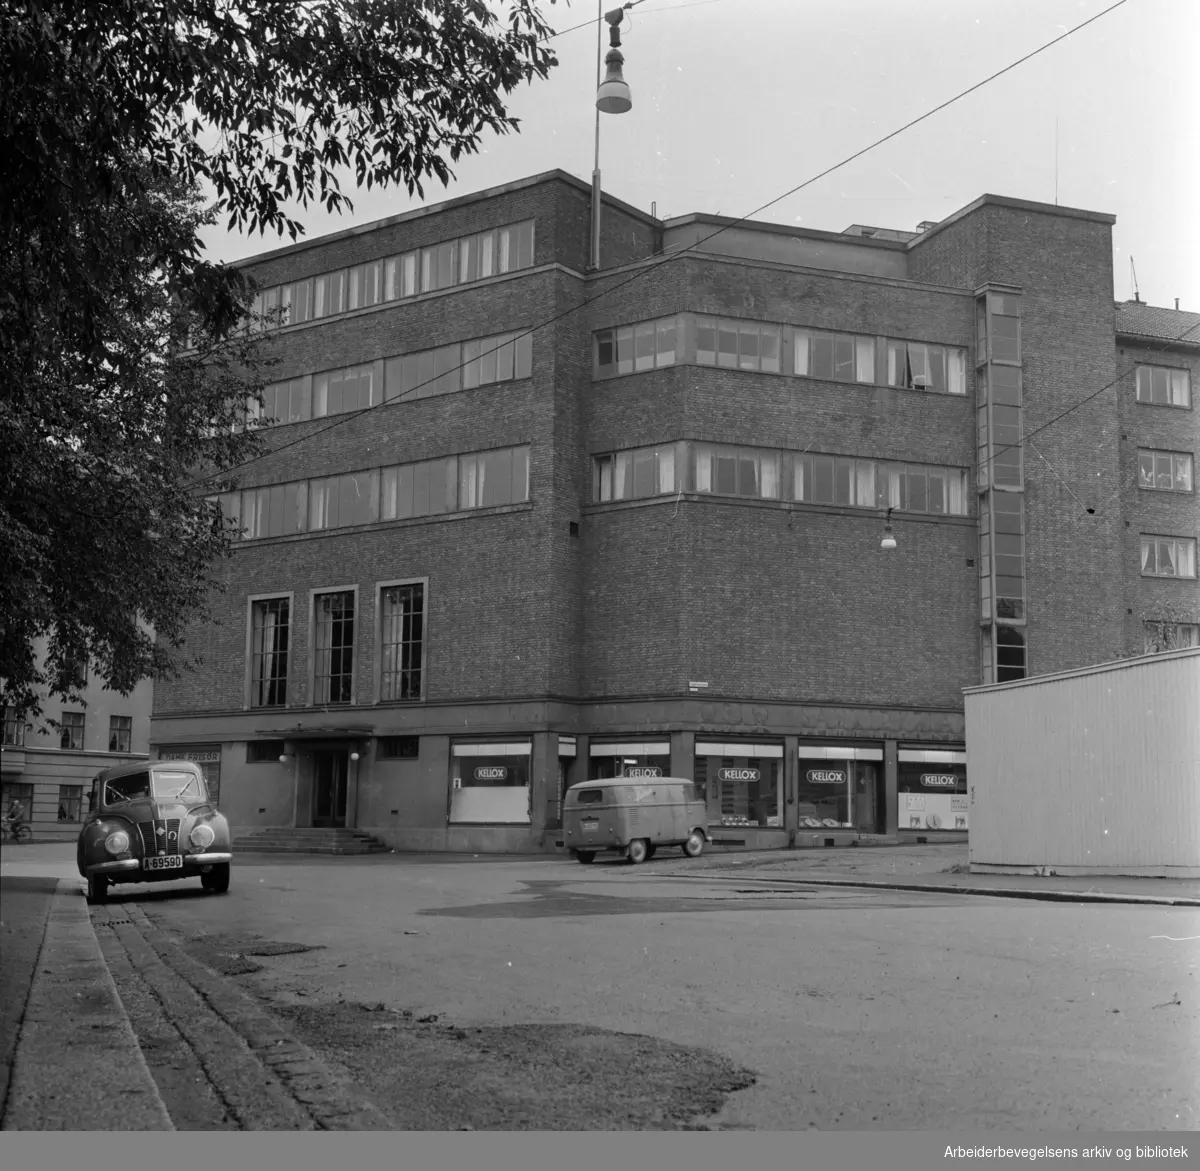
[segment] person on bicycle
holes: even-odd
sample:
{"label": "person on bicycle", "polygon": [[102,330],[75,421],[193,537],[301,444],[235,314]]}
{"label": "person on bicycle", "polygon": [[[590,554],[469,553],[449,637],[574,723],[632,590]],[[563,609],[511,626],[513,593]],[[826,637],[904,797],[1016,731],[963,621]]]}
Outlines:
{"label": "person on bicycle", "polygon": [[10,802],[7,813],[7,819],[10,830],[14,835],[24,822],[25,816],[24,806],[18,798],[14,796]]}

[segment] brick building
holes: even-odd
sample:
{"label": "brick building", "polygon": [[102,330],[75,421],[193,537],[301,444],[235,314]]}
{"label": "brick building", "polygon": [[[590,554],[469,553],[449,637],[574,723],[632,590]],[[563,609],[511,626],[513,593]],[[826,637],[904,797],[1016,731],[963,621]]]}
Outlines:
{"label": "brick building", "polygon": [[915,233],[854,226],[839,234],[695,215],[660,221],[606,196],[600,271],[588,272],[589,187],[557,171],[264,254],[248,262],[266,309],[285,312],[283,363],[266,399],[272,454],[244,470],[243,490],[222,500],[247,531],[226,567],[221,622],[190,633],[205,668],[156,689],[151,741],[158,753],[204,754],[222,775],[222,805],[239,833],[261,826],[354,826],[403,849],[554,850],[565,784],[635,770],[694,777],[706,793],[714,839],[763,847],[968,826],[962,687],[1141,654],[1146,631],[1195,641],[1199,617],[1193,465],[1199,437],[1191,396],[1200,354],[1200,315],[1112,302],[1112,216],[988,195]]}

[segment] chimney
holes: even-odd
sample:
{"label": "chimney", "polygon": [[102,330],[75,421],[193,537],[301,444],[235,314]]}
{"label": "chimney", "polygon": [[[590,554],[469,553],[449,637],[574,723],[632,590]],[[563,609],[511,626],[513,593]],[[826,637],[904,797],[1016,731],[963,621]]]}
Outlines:
{"label": "chimney", "polygon": [[1178,311],[1179,309],[1179,298],[1175,298],[1175,310]]}
{"label": "chimney", "polygon": [[923,233],[936,226],[938,221],[931,221],[925,220],[918,223],[916,230],[918,234]]}

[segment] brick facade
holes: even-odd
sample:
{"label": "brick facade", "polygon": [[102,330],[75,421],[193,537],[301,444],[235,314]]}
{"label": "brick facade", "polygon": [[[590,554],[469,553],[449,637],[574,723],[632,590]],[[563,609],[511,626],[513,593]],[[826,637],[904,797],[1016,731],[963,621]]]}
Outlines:
{"label": "brick facade", "polygon": [[[402,848],[523,850],[555,847],[558,787],[592,774],[605,739],[669,741],[672,773],[691,776],[697,738],[764,738],[784,748],[776,820],[737,831],[748,845],[799,842],[803,746],[861,748],[879,782],[872,824],[840,822],[832,833],[897,833],[897,753],[962,749],[962,688],[981,682],[974,351],[976,294],[991,284],[1020,291],[1024,396],[1025,482],[1029,671],[1042,674],[1139,651],[1142,613],[1162,603],[1198,622],[1196,581],[1144,579],[1138,569],[1138,532],[1197,535],[1195,496],[1137,490],[1137,446],[1197,451],[1196,412],[1135,404],[1130,362],[1158,360],[1145,338],[1116,338],[1111,290],[1111,217],[988,196],[907,242],[751,225],[686,250],[725,222],[695,215],[664,223],[605,198],[600,272],[587,272],[591,193],[580,180],[555,172],[256,257],[246,267],[266,287],[531,219],[535,225],[532,267],[280,330],[273,379],[293,378],[534,326],[531,377],[268,429],[270,455],[243,471],[245,489],[525,444],[530,447],[528,502],[240,542],[224,567],[217,623],[189,634],[205,665],[155,690],[154,746],[221,745],[223,802],[235,827],[312,822],[320,754],[359,754],[348,767],[344,819]],[[593,456],[683,440],[966,470],[966,516],[894,511],[895,551],[881,550],[882,508],[703,494],[681,479],[664,495],[600,502],[593,498]],[[593,380],[593,332],[676,314],[737,318],[782,327],[786,360],[779,373],[705,366],[687,358],[657,369]],[[870,336],[883,365],[886,337],[965,351],[965,395],[889,386],[882,364],[868,383],[795,376],[789,364],[792,326]],[[379,582],[427,582],[422,700],[379,701]],[[357,589],[353,703],[312,705],[312,593],[336,587]],[[466,751],[503,741],[530,743],[528,816],[466,817]],[[293,601],[286,707],[249,708],[248,598],[287,596]],[[266,738],[285,742],[284,762],[247,765],[246,743]],[[383,737],[419,736],[417,759],[384,759]],[[1183,345],[1166,364],[1190,363],[1194,393],[1199,345]],[[723,796],[710,793],[710,810],[721,823]]]}

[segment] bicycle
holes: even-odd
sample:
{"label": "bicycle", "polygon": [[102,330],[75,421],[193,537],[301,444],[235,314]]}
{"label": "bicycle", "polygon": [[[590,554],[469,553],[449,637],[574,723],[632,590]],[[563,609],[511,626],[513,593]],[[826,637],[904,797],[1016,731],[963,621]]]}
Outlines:
{"label": "bicycle", "polygon": [[32,840],[32,830],[28,823],[22,822],[14,826],[5,818],[0,829],[0,841],[11,842],[18,844]]}

